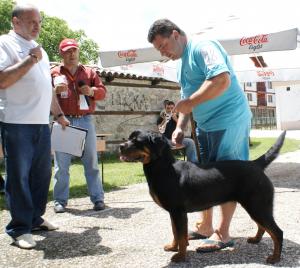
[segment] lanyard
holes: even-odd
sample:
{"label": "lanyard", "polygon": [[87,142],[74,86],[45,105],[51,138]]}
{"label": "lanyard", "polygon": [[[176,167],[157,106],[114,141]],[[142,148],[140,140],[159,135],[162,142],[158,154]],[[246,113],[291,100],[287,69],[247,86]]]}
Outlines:
{"label": "lanyard", "polygon": [[76,82],[75,84],[76,79],[77,69],[74,76],[72,76],[70,72],[66,69],[64,68],[65,70],[65,74],[70,81],[71,81],[73,85],[73,89],[77,100],[78,100],[78,106],[79,104],[79,95],[76,88]]}

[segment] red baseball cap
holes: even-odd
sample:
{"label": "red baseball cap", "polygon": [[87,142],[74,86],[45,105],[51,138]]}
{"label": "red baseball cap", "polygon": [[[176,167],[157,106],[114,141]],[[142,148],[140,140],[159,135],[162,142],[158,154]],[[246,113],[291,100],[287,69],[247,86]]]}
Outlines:
{"label": "red baseball cap", "polygon": [[74,39],[65,39],[61,41],[59,45],[59,50],[64,52],[71,48],[77,48],[78,50],[79,46],[76,40]]}

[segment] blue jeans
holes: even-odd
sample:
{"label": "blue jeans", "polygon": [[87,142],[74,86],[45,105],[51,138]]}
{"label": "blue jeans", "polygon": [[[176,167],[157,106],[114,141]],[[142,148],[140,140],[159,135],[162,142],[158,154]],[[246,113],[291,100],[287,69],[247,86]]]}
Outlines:
{"label": "blue jeans", "polygon": [[185,151],[187,159],[187,161],[193,162],[194,163],[198,163],[198,160],[196,152],[196,147],[193,139],[189,138],[184,138],[182,142],[182,143],[185,147]]}
{"label": "blue jeans", "polygon": [[51,158],[50,135],[49,125],[27,124],[12,124],[2,123],[2,134],[6,171],[6,179],[5,188],[7,200],[7,204],[10,210],[11,220],[6,227],[7,234],[14,238],[27,233],[31,233],[31,229],[40,225],[44,221],[41,217],[45,212],[51,176]]}
{"label": "blue jeans", "polygon": [[[69,122],[70,120],[71,125],[83,128],[88,129],[88,133],[87,136],[83,155],[81,158],[84,167],[84,171],[89,193],[90,199],[93,203],[104,200],[104,193],[102,183],[98,166],[98,158],[96,148],[96,134],[94,125],[92,119],[92,115],[87,115],[80,118],[74,118],[68,117]],[[53,195],[55,203],[58,203],[66,206],[68,201],[69,195],[69,186],[70,176],[69,169],[71,162],[73,156],[69,154],[60,152],[55,152],[54,165],[55,163],[54,188]]]}
{"label": "blue jeans", "polygon": [[237,126],[230,127],[226,129],[207,132],[196,127],[196,134],[199,142],[200,152],[200,162],[204,164],[204,163],[220,161],[225,160],[249,160],[249,142],[250,126],[250,122],[242,122]]}

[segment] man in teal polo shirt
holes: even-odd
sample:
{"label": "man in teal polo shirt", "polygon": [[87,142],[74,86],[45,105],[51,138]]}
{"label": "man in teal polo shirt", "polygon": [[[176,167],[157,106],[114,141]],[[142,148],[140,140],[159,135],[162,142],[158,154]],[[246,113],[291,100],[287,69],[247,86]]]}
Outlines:
{"label": "man in teal polo shirt", "polygon": [[[225,160],[249,160],[249,149],[248,144],[251,120],[251,113],[247,100],[234,72],[227,53],[217,40],[204,40],[199,37],[188,38],[180,28],[168,19],[154,21],[148,33],[148,40],[162,55],[174,60],[179,59],[177,76],[181,86],[181,100],[176,104],[175,109],[179,114],[177,126],[172,136],[173,142],[182,143],[183,131],[189,120],[189,114],[193,112],[193,117],[197,124],[196,132],[200,147],[201,162],[204,163]],[[189,239],[203,239],[197,250],[199,252],[210,252],[234,245],[229,233],[230,222],[236,207],[236,202],[229,202],[221,205],[221,221],[214,230],[213,225],[213,213],[212,209],[202,212],[201,219],[196,225],[196,229],[189,232]]]}

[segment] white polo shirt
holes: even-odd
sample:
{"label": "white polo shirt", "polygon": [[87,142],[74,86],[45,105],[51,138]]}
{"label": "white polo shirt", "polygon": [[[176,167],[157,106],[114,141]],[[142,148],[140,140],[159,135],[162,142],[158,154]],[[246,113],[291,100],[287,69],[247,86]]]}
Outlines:
{"label": "white polo shirt", "polygon": [[[18,81],[6,89],[0,89],[0,117],[1,115],[0,121],[7,123],[24,124],[48,124],[49,120],[50,108],[52,96],[52,89],[50,69],[49,59],[47,54],[42,48],[42,60],[32,66],[32,68]],[[37,46],[37,42],[24,39],[13,31],[10,31],[8,34],[0,36],[0,71],[19,62],[29,54],[29,50]]]}

